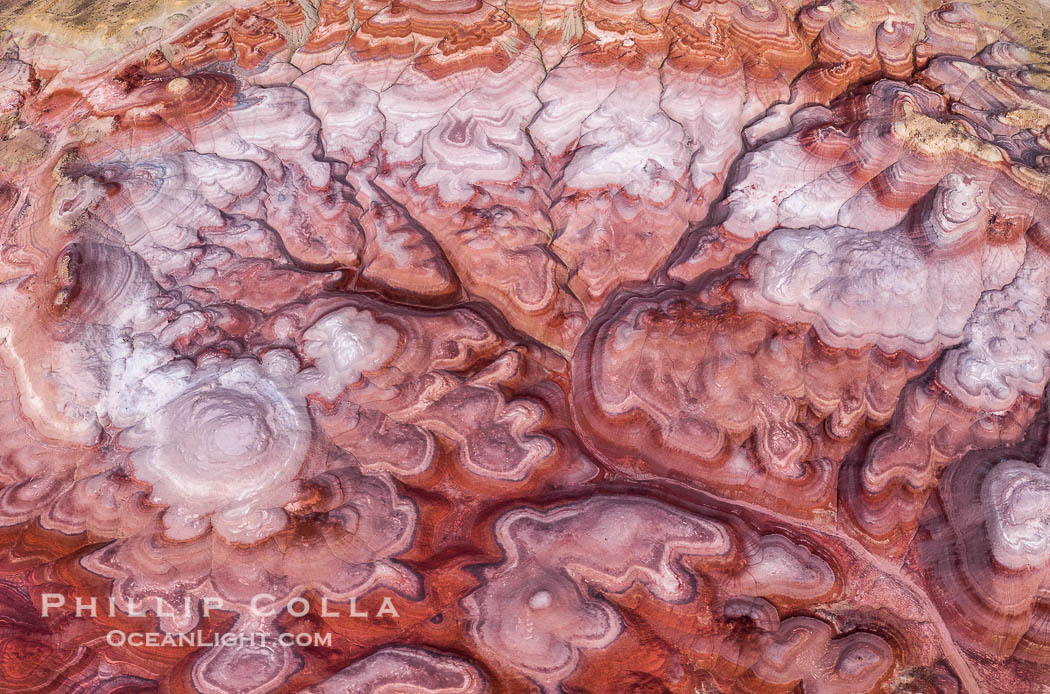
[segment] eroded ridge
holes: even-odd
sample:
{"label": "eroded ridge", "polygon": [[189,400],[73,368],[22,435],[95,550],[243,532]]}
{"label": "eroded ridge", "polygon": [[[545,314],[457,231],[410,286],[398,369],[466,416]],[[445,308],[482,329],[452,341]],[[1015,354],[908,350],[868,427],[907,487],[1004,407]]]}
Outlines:
{"label": "eroded ridge", "polygon": [[1050,378],[1050,70],[1046,8],[901,0],[553,1],[213,0],[141,4],[101,1],[0,7],[0,218],[0,692],[587,694],[731,692],[1039,694],[1050,689],[1050,427],[1043,398]]}

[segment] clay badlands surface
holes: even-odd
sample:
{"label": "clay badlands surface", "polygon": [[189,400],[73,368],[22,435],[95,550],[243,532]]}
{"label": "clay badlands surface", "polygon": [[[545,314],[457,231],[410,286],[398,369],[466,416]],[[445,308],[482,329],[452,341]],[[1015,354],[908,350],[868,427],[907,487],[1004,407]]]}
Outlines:
{"label": "clay badlands surface", "polygon": [[1045,8],[851,0],[500,0],[252,0],[195,4],[22,0],[0,9],[0,235],[0,693],[381,694],[1042,693],[1050,690],[1050,424],[1044,398],[1050,371],[1050,75]]}

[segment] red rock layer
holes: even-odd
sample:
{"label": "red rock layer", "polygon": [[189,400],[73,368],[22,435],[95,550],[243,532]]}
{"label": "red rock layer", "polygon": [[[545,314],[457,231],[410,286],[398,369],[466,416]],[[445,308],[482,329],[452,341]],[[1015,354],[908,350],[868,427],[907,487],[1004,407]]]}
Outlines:
{"label": "red rock layer", "polygon": [[887,2],[653,1],[242,1],[195,4],[99,45],[16,25],[0,54],[0,692],[379,693],[860,692],[1041,692],[1050,688],[1050,498],[1044,394],[1050,374],[1050,88],[1042,62],[978,7],[910,0]]}

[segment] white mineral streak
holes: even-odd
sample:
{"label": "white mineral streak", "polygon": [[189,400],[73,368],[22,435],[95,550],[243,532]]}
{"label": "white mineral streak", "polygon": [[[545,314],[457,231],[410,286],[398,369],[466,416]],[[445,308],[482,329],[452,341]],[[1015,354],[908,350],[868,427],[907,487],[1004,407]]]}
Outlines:
{"label": "white mineral streak", "polygon": [[143,380],[154,399],[143,419],[120,434],[120,444],[132,449],[131,464],[135,477],[152,485],[152,501],[170,506],[164,517],[167,534],[176,539],[189,539],[205,531],[209,524],[230,541],[255,542],[281,528],[287,520],[281,507],[293,500],[296,489],[292,482],[301,468],[312,434],[305,403],[290,389],[281,387],[268,372],[280,370],[249,359],[208,363],[195,369],[186,362],[176,361],[147,375]]}
{"label": "white mineral streak", "polygon": [[480,694],[486,690],[485,679],[477,668],[463,660],[421,648],[399,647],[387,647],[352,664],[320,683],[302,690],[303,694]]}
{"label": "white mineral streak", "polygon": [[[836,223],[841,200],[829,192],[827,186],[806,188],[806,184],[833,169],[834,161],[824,158],[813,158],[792,139],[777,141],[745,155],[740,166],[744,177],[730,189],[726,201],[729,213],[723,225],[727,232],[739,238],[752,239],[760,237],[778,227],[830,226]],[[792,211],[804,212],[804,218]],[[824,190],[823,194],[817,195],[818,190]]]}
{"label": "white mineral streak", "polygon": [[926,357],[942,348],[962,342],[965,324],[985,288],[980,281],[980,256],[971,254],[937,260],[924,255],[909,238],[897,232],[873,233],[838,226],[830,228],[778,229],[764,238],[751,265],[751,280],[734,286],[734,293],[743,308],[762,311],[783,320],[813,323],[824,341],[833,346],[855,348],[874,343],[888,353],[904,349],[915,356]]}
{"label": "white mineral streak", "polygon": [[263,88],[248,86],[242,91],[242,105],[230,110],[222,127],[203,127],[193,133],[195,149],[201,153],[213,153],[226,159],[251,162],[259,166],[269,178],[282,181],[284,177],[284,162],[293,164],[305,175],[311,187],[322,188],[330,182],[330,165],[313,157],[319,141],[320,123],[311,113],[309,100],[304,92],[288,87]]}
{"label": "white mineral streak", "polygon": [[263,182],[262,171],[251,163],[224,159],[219,156],[185,152],[164,157],[142,160],[132,164],[118,162],[110,165],[110,169],[122,184],[125,206],[115,214],[104,208],[101,213],[104,220],[122,235],[131,249],[149,261],[157,274],[163,276],[185,265],[189,254],[178,252],[200,243],[199,229],[224,226],[224,214],[244,212],[262,215],[260,202],[243,202],[251,199]]}
{"label": "white mineral streak", "polygon": [[80,325],[73,340],[43,342],[49,338],[45,328],[26,320],[32,294],[24,289],[31,281],[23,276],[0,284],[0,358],[17,379],[21,409],[39,433],[56,440],[90,445],[95,443],[108,421],[109,383],[120,376],[121,368],[116,362],[126,348],[127,335],[156,329],[163,321],[152,305],[160,292],[143,263],[123,250],[112,246],[99,246],[114,262],[125,261],[123,267],[96,279],[94,289],[107,299],[91,322]]}
{"label": "white mineral streak", "polygon": [[835,585],[835,574],[825,561],[783,535],[772,534],[761,537],[757,548],[748,555],[747,569],[739,574],[736,580],[736,589],[746,593],[769,596],[778,595],[794,599],[814,600],[828,593]]}
{"label": "white mineral streak", "polygon": [[567,187],[580,190],[598,189],[611,186],[624,190],[631,197],[645,197],[656,203],[664,203],[672,197],[689,164],[690,156],[686,135],[680,124],[673,121],[659,108],[660,83],[655,75],[640,83],[618,88],[593,109],[581,124],[582,134],[579,139],[579,148],[566,168],[564,181]]}
{"label": "white mineral streak", "polygon": [[579,139],[584,131],[582,122],[617,88],[617,74],[597,74],[586,66],[576,63],[578,59],[569,55],[564,63],[552,70],[538,89],[538,97],[544,106],[528,129],[533,139],[548,159],[554,159],[567,153]]}
{"label": "white mineral streak", "polygon": [[304,370],[301,375],[301,389],[304,394],[317,393],[332,401],[347,387],[358,381],[363,373],[379,368],[393,356],[398,346],[399,338],[397,331],[388,325],[376,321],[372,313],[349,307],[327,314],[304,332],[304,354],[315,361],[315,368]]}
{"label": "white mineral streak", "polygon": [[311,108],[322,123],[322,137],[326,151],[331,155],[341,154],[346,161],[353,162],[366,159],[374,146],[379,142],[385,127],[385,119],[379,109],[380,94],[353,79],[349,64],[341,63],[337,65],[322,65],[305,74],[294,82],[295,87],[301,89],[309,96]]}
{"label": "white mineral streak", "polygon": [[453,90],[441,82],[433,80],[412,68],[408,68],[395,82],[381,91],[379,109],[386,121],[387,127],[382,138],[382,149],[389,163],[398,164],[413,162],[422,156],[424,140],[461,96],[461,90]]}
{"label": "white mineral streak", "polygon": [[742,74],[737,78],[730,80],[698,80],[687,74],[676,74],[666,65],[660,104],[667,116],[683,126],[693,153],[689,169],[692,188],[703,191],[708,184],[720,188],[724,181],[727,163],[739,152],[741,145],[740,128],[745,97],[747,93]]}
{"label": "white mineral streak", "polygon": [[193,665],[192,680],[197,690],[203,694],[226,694],[231,691],[231,683],[238,694],[261,694],[274,691],[302,666],[302,659],[293,648],[278,641],[282,631],[270,620],[241,616],[227,634],[231,634],[231,644],[222,644],[204,649],[204,655]]}
{"label": "white mineral streak", "polygon": [[989,514],[989,531],[993,556],[998,563],[1010,570],[1046,569],[1050,563],[1050,473],[1024,461],[1008,460],[997,465],[985,479],[982,489],[982,501]]}
{"label": "white mineral streak", "polygon": [[525,132],[526,127],[540,107],[535,91],[543,75],[539,61],[533,56],[520,57],[508,70],[498,74],[487,73],[473,89],[463,94],[424,137],[422,150],[424,165],[417,175],[417,184],[424,187],[437,184],[442,200],[464,202],[474,195],[474,186],[486,183],[510,183],[520,176],[526,163],[534,158],[534,152]]}
{"label": "white mineral streak", "polygon": [[984,293],[966,327],[963,344],[946,354],[938,372],[938,380],[948,387],[956,397],[971,406],[993,411],[1008,409],[1020,394],[1038,396],[1044,391],[1050,371],[1050,256],[1033,244],[1028,249],[1024,262],[1013,281],[1000,289]]}

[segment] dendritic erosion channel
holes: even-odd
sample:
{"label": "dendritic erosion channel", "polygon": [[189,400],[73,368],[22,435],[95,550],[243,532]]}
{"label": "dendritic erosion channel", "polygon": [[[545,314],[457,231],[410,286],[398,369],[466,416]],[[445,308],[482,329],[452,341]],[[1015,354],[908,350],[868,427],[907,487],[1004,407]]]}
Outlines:
{"label": "dendritic erosion channel", "polygon": [[279,0],[19,2],[0,10],[0,689],[11,694],[761,694],[1044,694],[1050,690],[1050,430],[1044,396],[1050,374],[1050,99],[1048,7],[876,0]]}

